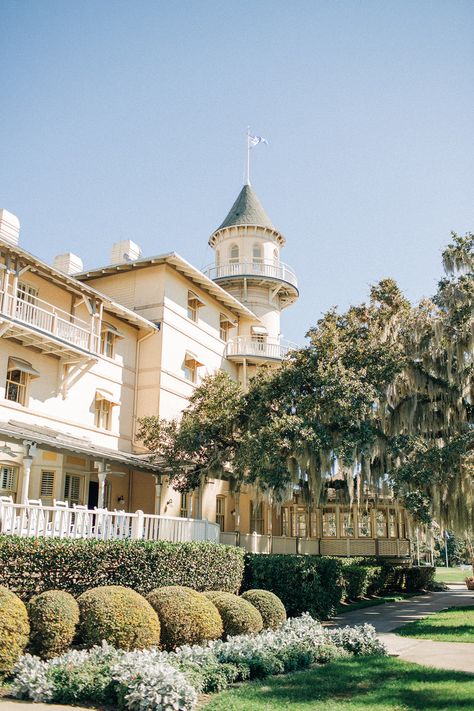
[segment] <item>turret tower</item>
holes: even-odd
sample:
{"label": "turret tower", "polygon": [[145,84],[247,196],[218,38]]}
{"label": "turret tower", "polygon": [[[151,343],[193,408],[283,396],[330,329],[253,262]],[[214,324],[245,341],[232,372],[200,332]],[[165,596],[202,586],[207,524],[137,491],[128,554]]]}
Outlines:
{"label": "turret tower", "polygon": [[209,244],[215,251],[215,263],[206,268],[205,273],[245,305],[259,317],[263,325],[252,327],[249,333],[241,333],[227,344],[226,357],[244,365],[257,365],[263,362],[279,362],[289,348],[281,341],[280,324],[280,312],[295,301],[299,295],[295,273],[289,266],[280,261],[280,252],[285,243],[283,235],[276,229],[267,215],[257,196],[249,184],[245,184],[222,224],[214,231],[209,240]]}

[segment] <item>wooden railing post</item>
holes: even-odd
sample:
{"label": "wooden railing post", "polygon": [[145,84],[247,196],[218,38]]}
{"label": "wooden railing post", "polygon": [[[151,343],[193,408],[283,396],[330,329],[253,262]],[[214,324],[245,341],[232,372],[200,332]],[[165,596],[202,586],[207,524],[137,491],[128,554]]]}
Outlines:
{"label": "wooden railing post", "polygon": [[131,533],[131,538],[135,540],[143,539],[144,519],[144,513],[142,510],[138,510],[135,512],[135,516],[132,522]]}

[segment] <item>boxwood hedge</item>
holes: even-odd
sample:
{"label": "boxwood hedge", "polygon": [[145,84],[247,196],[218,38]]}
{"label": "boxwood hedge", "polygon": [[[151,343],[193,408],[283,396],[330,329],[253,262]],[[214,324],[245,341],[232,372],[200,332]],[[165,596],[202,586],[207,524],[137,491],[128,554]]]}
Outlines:
{"label": "boxwood hedge", "polygon": [[141,594],[145,594],[158,587],[172,585],[184,585],[199,591],[219,589],[236,593],[241,586],[244,564],[244,552],[239,548],[204,542],[179,543],[139,541],[116,541],[20,538],[9,536],[0,536],[0,584],[15,592],[21,599],[26,600],[46,590],[65,590],[76,597],[91,588],[108,585],[119,585],[133,589]]}

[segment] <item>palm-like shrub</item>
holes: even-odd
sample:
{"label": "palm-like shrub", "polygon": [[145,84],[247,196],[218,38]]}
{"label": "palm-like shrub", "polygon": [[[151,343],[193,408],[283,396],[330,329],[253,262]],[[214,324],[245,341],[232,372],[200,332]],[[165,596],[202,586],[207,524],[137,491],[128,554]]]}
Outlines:
{"label": "palm-like shrub", "polygon": [[79,639],[88,646],[99,644],[104,640],[115,647],[126,650],[143,649],[160,645],[160,624],[157,614],[146,599],[137,593],[130,589],[119,586],[106,586],[91,589],[82,594],[78,599],[80,614]]}
{"label": "palm-like shrub", "polygon": [[260,612],[248,601],[231,593],[219,591],[208,591],[203,593],[217,608],[222,619],[225,637],[243,634],[252,634],[260,632],[263,627],[263,621]]}
{"label": "palm-like shrub", "polygon": [[66,651],[73,641],[79,621],[79,606],[74,597],[65,591],[51,590],[40,594],[32,598],[28,604],[28,609],[31,631],[29,647],[32,653],[44,658],[56,657]]}
{"label": "palm-like shrub", "polygon": [[165,649],[173,649],[179,646],[201,644],[209,640],[219,639],[223,632],[223,624],[217,608],[204,594],[182,586],[166,586],[153,590],[148,594],[147,599],[159,617],[161,625],[161,636],[162,644]]}
{"label": "palm-like shrub", "polygon": [[258,589],[253,589],[243,593],[242,598],[251,603],[261,613],[264,629],[276,629],[285,621],[287,617],[285,608],[280,598],[270,591]]}
{"label": "palm-like shrub", "polygon": [[29,629],[29,625],[27,611],[25,605],[14,593],[3,587],[0,587],[0,676],[10,672],[19,657],[22,653],[28,641]]}

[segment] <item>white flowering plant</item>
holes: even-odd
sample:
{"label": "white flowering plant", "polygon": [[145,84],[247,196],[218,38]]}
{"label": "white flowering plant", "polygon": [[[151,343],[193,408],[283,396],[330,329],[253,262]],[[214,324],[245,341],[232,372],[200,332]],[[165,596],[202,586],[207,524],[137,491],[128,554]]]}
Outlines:
{"label": "white flowering plant", "polygon": [[58,703],[100,703],[109,704],[118,709],[133,711],[194,711],[199,693],[222,690],[234,681],[268,676],[307,667],[315,663],[324,663],[340,656],[385,654],[385,649],[377,639],[373,627],[367,625],[328,630],[306,613],[300,617],[289,619],[276,630],[267,629],[257,635],[243,635],[231,637],[226,641],[212,641],[203,646],[183,646],[170,653],[154,649],[127,652],[116,649],[105,643],[87,650],[69,652],[47,662],[28,654],[21,657],[14,670],[13,694],[19,698]]}

